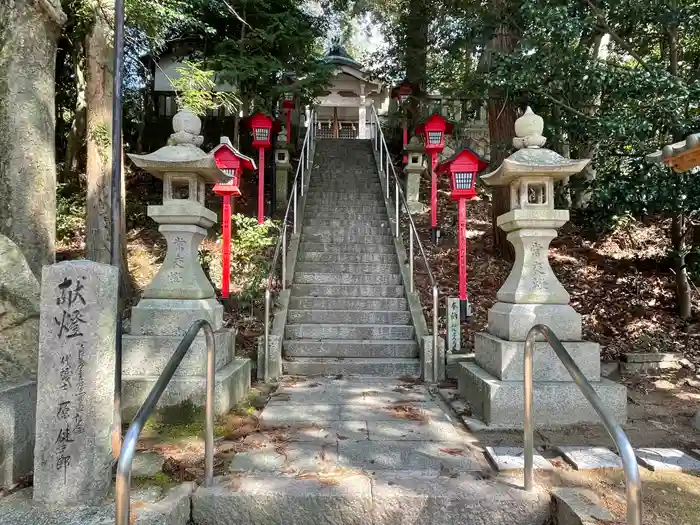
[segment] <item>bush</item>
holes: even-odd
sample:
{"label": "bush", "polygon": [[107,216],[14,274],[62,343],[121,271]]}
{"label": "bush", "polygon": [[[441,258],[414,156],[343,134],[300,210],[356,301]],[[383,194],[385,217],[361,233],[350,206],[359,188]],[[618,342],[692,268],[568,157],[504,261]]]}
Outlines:
{"label": "bush", "polygon": [[57,193],[57,202],[56,231],[57,241],[64,243],[69,243],[78,239],[82,240],[85,236],[86,220],[86,214],[85,193],[82,191],[74,191],[64,184],[59,186]]}

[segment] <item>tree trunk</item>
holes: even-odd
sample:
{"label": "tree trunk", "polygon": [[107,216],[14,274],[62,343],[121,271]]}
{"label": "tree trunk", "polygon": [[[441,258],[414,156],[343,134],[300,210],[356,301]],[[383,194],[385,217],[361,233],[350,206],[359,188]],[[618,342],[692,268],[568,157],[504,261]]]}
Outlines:
{"label": "tree trunk", "polygon": [[73,62],[75,70],[76,100],[73,120],[67,140],[66,150],[63,167],[60,179],[63,183],[67,182],[72,176],[78,172],[78,157],[82,148],[85,144],[86,124],[86,87],[85,76],[83,70],[83,47],[79,44],[75,45],[73,55]]}
{"label": "tree trunk", "polygon": [[688,275],[686,261],[687,252],[686,245],[686,240],[687,234],[684,214],[680,213],[673,216],[671,230],[671,236],[675,257],[674,265],[675,269],[676,293],[679,310],[679,314],[682,319],[690,319],[692,312],[691,290]]}
{"label": "tree trunk", "polygon": [[21,250],[35,276],[40,279],[43,265],[55,262],[56,197],[55,119],[55,72],[57,43],[65,17],[58,0],[0,0],[0,232],[10,238]]}
{"label": "tree trunk", "polygon": [[406,30],[404,50],[405,56],[405,63],[406,79],[410,82],[416,84],[423,92],[427,86],[427,56],[428,40],[430,17],[430,5],[429,0],[410,0],[409,9],[405,23]]}
{"label": "tree trunk", "polygon": [[[114,12],[114,0],[98,0],[95,4],[95,22],[86,38],[87,83],[86,89],[87,125],[87,209],[86,232],[86,258],[97,262],[111,264],[111,232],[112,210],[111,205],[112,159],[111,150],[113,83],[113,34],[111,21],[104,18]],[[123,298],[128,299],[133,292],[133,284],[129,273],[126,254],[125,221],[120,224],[122,242],[120,249],[121,267],[120,286]],[[122,173],[122,195],[124,195],[124,174]],[[123,215],[125,210],[122,203]]]}
{"label": "tree trunk", "polygon": [[[512,145],[516,115],[515,108],[511,102],[506,99],[506,95],[502,90],[492,89],[489,91],[488,110],[488,122],[490,146],[490,164],[493,169],[497,168],[508,155]],[[497,216],[510,211],[510,195],[508,187],[494,187],[492,193],[492,228],[494,243],[494,249],[499,256],[508,261],[514,261],[514,249],[507,240],[507,234],[497,226]],[[497,31],[495,36],[488,45],[486,61],[486,67],[490,68],[491,61],[490,52],[510,53],[515,49],[516,37],[504,26],[500,26]]]}
{"label": "tree trunk", "polygon": [[113,2],[109,0],[95,0],[95,23],[86,37],[87,73],[86,100],[87,106],[87,205],[86,256],[89,260],[109,264],[111,259],[111,244],[110,229],[111,213],[110,198],[112,161],[111,150],[111,118],[113,91],[113,81],[112,64],[113,49],[110,22],[104,18],[107,13],[112,13]]}

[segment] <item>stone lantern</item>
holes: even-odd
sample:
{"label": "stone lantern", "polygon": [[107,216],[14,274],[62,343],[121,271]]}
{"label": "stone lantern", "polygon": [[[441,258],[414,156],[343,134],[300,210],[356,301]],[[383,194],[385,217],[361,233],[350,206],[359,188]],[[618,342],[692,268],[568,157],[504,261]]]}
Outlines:
{"label": "stone lantern", "polygon": [[280,132],[277,137],[274,160],[276,169],[275,178],[276,204],[277,210],[285,210],[288,199],[289,179],[292,169],[288,147],[288,134],[291,132],[289,128]]}
{"label": "stone lantern", "polygon": [[[167,254],[157,274],[144,290],[140,302],[132,309],[130,332],[123,337],[123,368],[124,382],[123,407],[126,417],[131,417],[146,396],[185,333],[194,322],[201,319],[207,320],[216,332],[217,366],[215,411],[224,414],[236,401],[232,390],[249,375],[249,360],[233,360],[233,332],[223,328],[223,308],[216,298],[214,289],[199,262],[198,249],[209,228],[217,222],[217,214],[205,207],[206,186],[229,178],[217,166],[214,154],[202,151],[201,121],[195,114],[183,109],[173,117],[173,130],[168,145],[148,155],[128,155],[136,165],[163,181],[163,204],[148,207],[148,215],[156,222],[167,243]],[[204,336],[201,332],[159,403],[159,407],[187,402],[203,406],[205,395],[206,354]]]}
{"label": "stone lantern", "polygon": [[[497,225],[508,233],[508,241],[514,246],[516,257],[511,273],[497,294],[497,303],[488,311],[488,331],[475,334],[475,363],[460,363],[459,381],[461,394],[468,399],[476,415],[490,426],[505,428],[523,428],[523,363],[524,341],[531,327],[540,323],[549,326],[559,338],[598,394],[621,422],[626,418],[626,388],[600,377],[600,346],[595,343],[582,341],[581,317],[569,304],[569,295],[552,271],[548,259],[548,248],[558,229],[569,220],[569,211],[554,208],[554,182],[578,173],[588,164],[589,160],[571,160],[544,148],[543,121],[528,108],[525,114],[516,121],[513,144],[518,150],[507,158],[498,169],[481,177],[485,185],[510,187],[510,211],[497,218]],[[540,425],[561,425],[599,421],[598,416],[573,382],[569,374],[546,342],[536,343],[533,363],[535,424]]]}
{"label": "stone lantern", "polygon": [[422,213],[426,210],[426,206],[419,201],[419,192],[421,175],[425,171],[426,167],[424,159],[424,148],[419,139],[414,135],[404,149],[407,159],[404,169],[406,176],[406,201],[409,213],[413,214]]}

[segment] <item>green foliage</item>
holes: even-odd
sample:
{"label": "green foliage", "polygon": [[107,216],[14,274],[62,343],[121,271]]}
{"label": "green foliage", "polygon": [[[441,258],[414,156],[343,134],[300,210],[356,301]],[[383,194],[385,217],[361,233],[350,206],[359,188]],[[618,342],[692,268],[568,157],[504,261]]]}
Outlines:
{"label": "green foliage", "polygon": [[259,226],[255,217],[249,217],[242,214],[233,214],[232,219],[231,264],[231,281],[233,289],[238,289],[236,296],[243,304],[250,304],[260,298],[264,290],[268,275],[271,256],[271,248],[276,244],[279,233],[279,225],[269,219]]}
{"label": "green foliage", "polygon": [[220,91],[216,91],[215,72],[210,70],[202,70],[199,64],[186,60],[176,71],[180,77],[169,80],[176,94],[176,102],[179,108],[186,108],[198,115],[204,116],[208,110],[220,108],[224,108],[230,113],[237,111],[239,104],[238,98],[232,93]]}
{"label": "green foliage", "polygon": [[85,196],[84,192],[77,191],[73,191],[65,185],[59,185],[57,194],[56,236],[58,241],[68,243],[77,238],[81,238],[85,236],[86,219]]}

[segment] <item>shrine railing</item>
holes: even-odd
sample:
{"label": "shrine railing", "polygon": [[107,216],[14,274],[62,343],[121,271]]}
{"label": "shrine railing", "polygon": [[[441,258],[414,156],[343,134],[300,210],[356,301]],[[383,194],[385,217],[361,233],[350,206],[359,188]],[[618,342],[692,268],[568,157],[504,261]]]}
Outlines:
{"label": "shrine railing", "polygon": [[[316,113],[311,111],[309,121],[310,125],[307,127],[293,183],[293,188],[286,209],[279,238],[275,248],[266,283],[265,296],[264,329],[264,343],[263,378],[266,383],[269,379],[269,349],[271,302],[273,285],[278,263],[281,257],[281,288],[286,290],[287,243],[287,234],[291,223],[293,235],[297,233],[298,225],[298,194],[303,197],[308,178],[308,174],[311,168],[311,159],[315,149],[316,131]],[[290,211],[292,215],[290,220]]]}
{"label": "shrine railing", "polygon": [[533,490],[534,441],[533,416],[533,355],[537,335],[542,335],[569,373],[579,389],[600,417],[606,429],[616,446],[622,462],[626,480],[627,520],[628,525],[642,525],[641,479],[635,453],[629,440],[611,412],[605,405],[553,331],[545,325],[539,324],[531,328],[526,336],[524,355],[524,487],[527,492]]}
{"label": "shrine railing", "polygon": [[414,293],[414,267],[415,251],[414,244],[417,243],[419,251],[426,269],[432,291],[432,357],[433,377],[436,382],[439,375],[438,330],[438,309],[439,305],[438,288],[412,217],[409,211],[401,184],[398,178],[380,123],[376,109],[372,104],[370,118],[371,139],[374,149],[379,153],[379,175],[385,179],[386,199],[390,200],[390,189],[392,180],[394,184],[394,195],[393,199],[394,213],[394,235],[397,239],[400,235],[400,212],[402,208],[406,215],[408,223],[409,253],[409,292]]}
{"label": "shrine railing", "polygon": [[203,486],[211,486],[213,482],[214,426],[214,398],[216,351],[214,333],[212,327],[207,320],[197,320],[189,329],[179,344],[144,402],[136,414],[126,433],[121,449],[117,469],[115,491],[115,525],[128,525],[132,522],[130,518],[130,496],[132,464],[138,439],[145,424],[155,409],[158,402],[201,329],[204,331],[207,351],[206,394],[205,409],[205,470]]}

